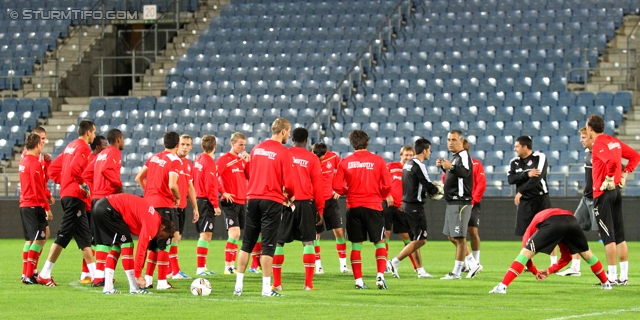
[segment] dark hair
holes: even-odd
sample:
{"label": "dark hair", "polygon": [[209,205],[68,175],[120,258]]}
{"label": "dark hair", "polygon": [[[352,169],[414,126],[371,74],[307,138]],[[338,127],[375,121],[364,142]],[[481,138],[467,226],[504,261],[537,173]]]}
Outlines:
{"label": "dark hair", "polygon": [[172,220],[166,218],[162,218],[161,226],[162,225],[166,226],[164,231],[171,235],[172,237],[176,230],[176,226]]}
{"label": "dark hair", "polygon": [[369,140],[369,138],[366,132],[361,130],[353,130],[349,135],[349,139],[351,144],[355,151],[356,150],[360,150],[367,149]]}
{"label": "dark hair", "polygon": [[312,151],[316,156],[320,157],[319,158],[324,156],[326,153],[328,149],[327,145],[326,144],[322,142],[319,142],[312,145]]}
{"label": "dark hair", "polygon": [[88,120],[83,120],[79,123],[77,131],[80,138],[81,137],[86,133],[94,129],[95,125],[92,121]]}
{"label": "dark hair", "polygon": [[532,150],[532,140],[530,136],[521,136],[516,139],[516,140],[521,146],[525,146],[530,150]]}
{"label": "dark hair", "polygon": [[217,144],[216,138],[215,136],[210,134],[207,134],[202,137],[201,141],[201,145],[203,149],[206,153],[209,153],[213,151]]}
{"label": "dark hair", "polygon": [[593,114],[588,117],[587,122],[587,126],[591,127],[594,132],[597,133],[603,133],[604,131],[604,126],[605,126],[603,118],[598,115],[594,114]]}
{"label": "dark hair", "polygon": [[[107,134],[107,140],[110,145],[111,145],[115,144],[116,140],[121,137],[125,137],[124,136],[120,130],[113,128],[115,129],[110,129]],[[95,138],[98,139],[98,137]]]}
{"label": "dark hair", "polygon": [[431,143],[428,139],[422,138],[418,138],[414,143],[414,147],[416,155],[421,154],[424,150],[428,150],[430,148],[431,144]]}
{"label": "dark hair", "polygon": [[41,126],[37,126],[30,132],[35,133],[46,133],[46,130]]}
{"label": "dark hair", "polygon": [[39,134],[35,133],[32,132],[26,136],[25,142],[25,146],[27,150],[32,150],[38,146],[40,144],[41,140]]}
{"label": "dark hair", "polygon": [[292,141],[294,142],[301,143],[305,142],[308,138],[308,132],[305,128],[299,127],[295,129],[294,129],[292,133]]}
{"label": "dark hair", "polygon": [[98,146],[101,146],[103,140],[104,142],[105,138],[106,137],[99,135],[101,136],[96,136],[90,145],[92,151],[95,151]]}
{"label": "dark hair", "polygon": [[454,133],[458,135],[458,137],[460,140],[464,140],[464,135],[462,131],[458,129],[452,129],[454,130],[450,130],[449,133],[452,134]]}
{"label": "dark hair", "polygon": [[165,148],[168,149],[172,149],[177,148],[175,147],[179,145],[180,137],[178,133],[173,131],[168,131],[170,132],[165,132],[163,136],[163,143]]}

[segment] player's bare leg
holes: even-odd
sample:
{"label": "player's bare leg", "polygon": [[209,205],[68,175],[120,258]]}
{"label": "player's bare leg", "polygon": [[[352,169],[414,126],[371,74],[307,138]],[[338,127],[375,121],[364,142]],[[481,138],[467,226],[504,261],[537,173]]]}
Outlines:
{"label": "player's bare leg", "polygon": [[[419,252],[419,248],[418,248],[408,256],[410,258],[414,271],[417,271],[419,267],[422,267],[422,264],[418,265],[416,261],[416,253]],[[403,243],[406,247],[411,241],[411,239],[408,233],[399,233],[398,235],[403,242]]]}
{"label": "player's bare leg", "polygon": [[468,227],[468,229],[467,229],[470,242],[471,242],[471,252],[474,257],[479,264],[480,262],[480,242],[479,229],[476,227]]}

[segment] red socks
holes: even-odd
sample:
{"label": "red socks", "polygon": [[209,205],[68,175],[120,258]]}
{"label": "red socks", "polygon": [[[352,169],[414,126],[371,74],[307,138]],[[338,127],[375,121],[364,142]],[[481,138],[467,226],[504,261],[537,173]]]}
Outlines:
{"label": "red socks", "polygon": [[505,275],[501,283],[508,287],[510,283],[523,272],[525,267],[521,262],[517,261],[513,261],[510,268],[509,269]]}
{"label": "red socks", "polygon": [[[273,265],[272,270],[274,282],[273,285],[274,287],[281,286],[281,271],[282,265],[284,262],[284,256],[283,252],[282,247],[276,247],[276,252],[273,257]],[[280,249],[282,250],[277,250]]]}
{"label": "red socks", "polygon": [[604,271],[603,267],[600,261],[598,261],[598,262],[590,267],[593,273],[600,279],[601,283],[604,283],[608,281],[608,279],[607,275]]}
{"label": "red socks", "polygon": [[170,270],[169,269],[169,253],[165,250],[159,250],[157,254],[158,276],[158,280],[166,280],[168,274]]}
{"label": "red socks", "polygon": [[157,264],[157,260],[158,252],[154,251],[150,251],[148,255],[147,261],[147,265],[145,275],[152,277],[153,277],[154,272]]}
{"label": "red socks", "polygon": [[235,261],[237,249],[237,245],[231,242],[227,241],[225,247],[225,262],[230,263]]}
{"label": "red socks", "polygon": [[351,253],[350,257],[352,269],[353,271],[354,279],[361,279],[362,277],[361,253],[361,251],[359,250],[352,250]]}
{"label": "red socks", "polygon": [[310,245],[306,245],[303,249],[303,262],[305,270],[305,286],[309,288],[313,288],[313,279],[315,271],[315,264],[316,258],[319,254],[319,246],[314,247]]}
{"label": "red socks", "polygon": [[172,244],[169,250],[169,258],[170,268],[171,274],[175,275],[181,271],[178,261],[178,248],[177,244]]}
{"label": "red socks", "polygon": [[197,259],[197,268],[205,268],[207,260],[208,251],[208,247],[205,247],[198,245],[196,249]]}
{"label": "red socks", "polygon": [[123,268],[125,271],[132,270],[134,269],[133,248],[134,247],[122,247],[121,250],[121,254],[122,260],[121,258]]}
{"label": "red socks", "polygon": [[112,269],[110,270],[115,270],[115,268],[117,264],[117,262],[120,256],[120,252],[112,250],[111,250],[108,255],[105,265],[105,268]]}
{"label": "red socks", "polygon": [[260,265],[260,260],[262,249],[262,243],[260,240],[258,243],[257,241],[252,251],[252,259],[251,268],[256,269],[261,266]]}
{"label": "red socks", "polygon": [[338,253],[338,257],[342,259],[346,259],[346,243],[341,243],[343,244],[337,243],[336,244],[336,249]]}
{"label": "red socks", "polygon": [[384,273],[386,269],[387,254],[388,250],[384,247],[379,247],[381,248],[376,248],[375,254],[376,258],[377,270],[378,273]]}

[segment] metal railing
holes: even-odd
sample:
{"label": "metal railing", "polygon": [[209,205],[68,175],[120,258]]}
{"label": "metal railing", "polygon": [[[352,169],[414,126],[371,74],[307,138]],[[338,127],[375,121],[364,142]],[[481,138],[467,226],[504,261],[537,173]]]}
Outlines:
{"label": "metal railing", "polygon": [[[138,56],[130,56],[118,57],[95,57],[94,60],[100,60],[100,70],[98,74],[93,76],[99,78],[99,95],[104,97],[104,78],[130,77],[132,82],[132,93],[135,94],[135,89],[136,77],[141,77],[145,76],[145,73],[136,73],[136,60],[141,60],[148,65],[152,62],[148,57]],[[105,60],[131,60],[131,73],[119,73],[109,74],[104,72],[104,64]],[[151,86],[149,89],[151,95]]]}
{"label": "metal railing", "polygon": [[[139,50],[129,49],[122,52],[127,55],[132,55],[135,50],[137,55],[153,55],[154,57],[158,55],[159,47],[159,43],[168,43],[170,40],[177,32],[174,28],[168,29],[164,29],[152,28],[154,29],[130,30],[119,30],[117,35],[119,44],[123,42],[122,38],[125,38],[127,34],[141,34],[141,41],[140,39],[142,49]],[[151,35],[153,35],[152,46],[153,44],[153,50],[147,50],[147,42],[146,38]],[[161,37],[164,41],[158,41]],[[140,45],[137,43],[135,49]]]}
{"label": "metal railing", "polygon": [[6,167],[4,165],[0,165],[0,171],[1,169],[4,177],[4,184],[5,190],[4,194],[6,198],[7,197],[9,196],[9,181],[8,176],[6,171]]}
{"label": "metal railing", "polygon": [[[635,55],[632,55],[632,59],[637,66],[640,61],[640,57],[639,53],[640,45],[640,20],[634,27],[627,38],[627,50],[629,51],[629,55],[631,55],[631,50],[635,51]],[[640,84],[638,81],[638,77],[640,77],[640,68],[636,68],[633,75],[635,82],[634,81],[635,86],[633,90],[640,91]]]}
{"label": "metal railing", "polygon": [[[306,125],[307,131],[315,124],[319,125],[316,138],[318,142],[330,129],[333,133],[332,124],[333,110],[332,103],[338,101],[338,110],[347,103],[352,95],[356,93],[361,81],[367,78],[377,64],[379,59],[383,59],[384,55],[397,37],[399,32],[403,32],[402,30],[416,9],[411,0],[400,0],[387,16],[385,20],[378,28],[375,33],[375,37],[370,40],[363,51],[358,56],[353,64],[342,79],[336,83],[336,87],[331,94],[327,96],[324,106],[317,112],[312,122]],[[326,120],[326,125],[325,130],[322,130],[322,125],[319,124]],[[346,84],[348,88],[346,94],[343,93],[343,88]],[[325,112],[327,119],[320,119]],[[403,5],[406,4],[406,12],[403,12]],[[354,81],[357,77],[358,81]]]}

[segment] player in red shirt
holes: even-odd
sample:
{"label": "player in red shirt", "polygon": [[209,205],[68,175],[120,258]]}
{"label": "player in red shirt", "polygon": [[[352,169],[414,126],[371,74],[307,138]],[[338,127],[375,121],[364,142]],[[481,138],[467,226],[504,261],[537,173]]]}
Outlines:
{"label": "player in red shirt", "polygon": [[44,143],[39,134],[35,133],[30,133],[25,140],[25,148],[27,152],[20,161],[19,166],[19,172],[21,189],[20,198],[20,213],[23,227],[25,242],[24,248],[27,253],[25,258],[23,252],[23,269],[22,282],[25,284],[37,284],[36,276],[34,276],[34,272],[37,267],[37,262],[42,249],[46,241],[48,222],[53,217],[47,198],[47,194],[44,182],[43,166],[39,160]]}
{"label": "player in red shirt", "polygon": [[293,166],[295,174],[291,177],[295,183],[296,196],[292,206],[286,206],[283,214],[278,233],[277,245],[273,261],[274,286],[276,290],[282,290],[281,281],[281,268],[284,261],[284,245],[295,240],[301,241],[303,245],[303,262],[305,270],[305,284],[302,290],[314,290],[313,281],[315,262],[315,253],[313,242],[316,237],[316,216],[320,215],[318,224],[321,224],[324,210],[324,201],[323,178],[318,157],[306,149],[308,138],[308,131],[304,128],[295,128],[292,133],[292,139],[294,146],[289,149],[290,153],[293,157]]}
{"label": "player in red shirt", "polygon": [[[182,168],[182,163],[180,159],[176,154],[180,138],[178,133],[171,131],[163,134],[163,141],[165,150],[150,157],[135,179],[144,191],[144,197],[163,217],[172,221],[175,225],[179,225],[177,214],[175,209],[179,206],[181,200],[178,182]],[[158,278],[157,289],[160,290],[172,289],[173,287],[166,279],[169,272],[169,251],[171,244],[171,238],[167,239],[158,239],[158,249],[157,254],[154,250],[149,253],[148,263],[145,277],[147,284],[152,285],[153,281],[153,274],[157,263],[158,267]]]}
{"label": "player in red shirt", "polygon": [[[612,288],[603,269],[602,265],[598,259],[589,249],[586,237],[574,215],[569,211],[556,208],[550,208],[541,211],[535,215],[532,221],[526,230],[522,238],[523,248],[505,275],[501,283],[495,286],[489,293],[506,294],[506,289],[513,280],[523,272],[526,264],[528,270],[534,274],[539,281],[543,280],[549,275],[561,269],[571,261],[571,254],[579,253],[582,258],[589,263],[593,272],[600,280],[602,289],[608,290]],[[557,245],[560,249],[561,257],[558,262],[546,269],[538,271],[531,259],[539,252],[550,254]]]}
{"label": "player in red shirt", "polygon": [[[473,179],[472,198],[472,205],[471,216],[468,225],[468,233],[471,244],[471,253],[468,249],[467,255],[471,254],[479,264],[480,262],[480,239],[478,230],[480,225],[481,201],[486,190],[486,178],[483,164],[479,160],[472,158],[472,175]],[[470,148],[468,140],[463,140],[463,148],[470,154]]]}
{"label": "player in red shirt", "polygon": [[[405,145],[400,150],[400,161],[388,163],[387,166],[391,179],[391,190],[390,194],[386,199],[382,201],[383,211],[383,215],[385,222],[385,244],[388,254],[388,243],[393,228],[393,233],[397,234],[403,242],[405,246],[411,242],[410,229],[407,223],[404,213],[401,208],[402,204],[403,189],[402,184],[402,174],[405,163],[415,156],[415,151],[413,147],[409,145]],[[415,271],[417,268],[415,260],[417,255],[421,255],[419,249],[409,256]]]}
{"label": "player in red shirt", "polygon": [[251,153],[251,160],[250,177],[247,194],[248,201],[246,214],[245,229],[241,250],[239,254],[234,295],[242,295],[244,281],[244,273],[248,264],[249,256],[261,232],[263,237],[263,249],[261,261],[263,276],[262,295],[266,297],[281,296],[271,286],[271,277],[273,258],[277,240],[279,226],[284,203],[295,196],[293,183],[295,172],[292,168],[293,164],[293,159],[288,149],[282,145],[288,140],[291,130],[291,123],[283,118],[277,118],[272,125],[272,137],[254,147]]}
{"label": "player in red shirt", "polygon": [[[196,201],[196,193],[193,182],[193,165],[187,157],[193,146],[193,139],[187,134],[180,135],[180,142],[177,154],[180,158],[182,162],[182,168],[179,181],[179,185],[181,200],[177,210],[179,224],[177,233],[172,240],[172,244],[170,248],[169,255],[171,271],[171,279],[191,279],[181,269],[179,265],[178,254],[178,247],[184,228],[186,217],[187,196],[189,199],[194,213],[194,217],[199,215],[198,207]],[[195,218],[192,223],[198,222]]]}
{"label": "player in red shirt", "polygon": [[[609,281],[617,284],[628,285],[628,247],[625,240],[620,188],[624,187],[626,176],[634,170],[640,160],[640,154],[614,137],[604,134],[604,121],[599,115],[591,115],[587,120],[586,126],[588,134],[593,141],[592,150],[592,169],[594,212],[599,228],[600,237],[605,247]],[[620,259],[620,278],[617,277],[617,269],[616,258]],[[629,160],[627,164],[622,170],[622,158]]]}
{"label": "player in red shirt", "polygon": [[[40,153],[39,160],[42,166],[43,182],[47,198],[50,204],[51,205],[55,204],[55,200],[48,189],[48,183],[49,179],[48,172],[48,168],[51,163],[51,155],[47,153],[48,154],[44,154]],[[38,126],[33,129],[31,133],[35,133],[39,135],[41,139],[40,141],[44,148],[47,142],[47,138],[46,131],[42,126]],[[25,269],[27,264],[28,258],[28,253],[29,249],[26,245],[23,249],[23,266]],[[39,260],[40,255],[42,250],[41,250],[37,257],[39,258],[35,262],[34,274],[37,274],[37,267]],[[48,240],[50,233],[50,229],[47,223],[46,230],[46,235],[45,240]],[[27,150],[28,149],[24,148],[21,157],[27,156]]]}
{"label": "player in red shirt", "polygon": [[[96,224],[96,232],[98,244],[110,247],[110,253],[106,261],[105,276],[105,283],[102,294],[117,294],[121,293],[113,285],[114,272],[118,259],[122,254],[122,265],[128,280],[131,294],[148,294],[146,280],[141,276],[147,249],[154,250],[158,243],[155,239],[165,239],[171,237],[177,228],[172,221],[161,216],[150,203],[138,196],[120,193],[106,196],[96,202],[94,208],[94,220]],[[138,236],[138,245],[134,260],[132,235]]]}
{"label": "player in red shirt", "polygon": [[[224,274],[235,274],[235,264],[241,230],[244,228],[245,212],[245,206],[247,195],[247,182],[249,178],[250,164],[250,156],[244,151],[246,146],[246,138],[241,132],[236,132],[231,135],[231,150],[227,153],[221,156],[217,161],[218,179],[219,177],[218,191],[223,195],[220,199],[220,207],[224,216],[225,223],[228,234],[228,238],[225,247],[225,267]],[[261,246],[261,240],[259,237],[252,251],[252,265],[248,272],[259,273],[257,269],[259,265],[256,261],[259,261]]]}
{"label": "player in red shirt", "polygon": [[198,241],[196,250],[197,256],[197,265],[196,276],[215,276],[214,272],[208,269],[206,265],[209,245],[211,240],[214,227],[215,216],[219,216],[221,213],[218,202],[218,180],[216,166],[214,159],[214,153],[216,149],[216,137],[208,134],[203,136],[201,140],[201,146],[204,152],[196,158],[193,173],[193,182],[195,187],[197,202],[197,206],[200,211],[199,219],[196,223],[196,229],[200,236]]}
{"label": "player in red shirt", "polygon": [[332,185],[332,181],[339,163],[340,159],[338,155],[328,150],[326,144],[319,142],[312,146],[313,153],[320,159],[323,178],[323,182],[325,205],[322,224],[316,226],[316,240],[314,243],[314,247],[316,254],[316,265],[315,274],[323,274],[324,272],[321,262],[320,249],[320,241],[321,233],[325,230],[333,230],[336,241],[336,248],[339,260],[340,272],[348,274],[353,272],[347,267],[346,250],[346,244],[338,200],[340,195],[333,191]]}
{"label": "player in red shirt", "polygon": [[64,212],[60,228],[54,243],[50,248],[49,255],[42,271],[37,278],[38,283],[48,286],[57,286],[51,276],[52,269],[60,254],[73,237],[82,252],[92,278],[94,278],[95,266],[91,248],[91,234],[86,212],[85,199],[90,198],[90,190],[82,176],[82,172],[87,168],[87,158],[90,152],[88,144],[93,141],[96,129],[94,123],[88,120],[82,120],[78,126],[78,132],[79,138],[71,142],[49,167],[49,176],[59,183],[61,188],[60,193],[61,201]]}
{"label": "player in red shirt", "polygon": [[349,239],[352,243],[351,261],[355,282],[355,289],[364,289],[368,288],[362,280],[361,254],[362,242],[368,239],[375,244],[376,250],[375,254],[376,258],[377,270],[376,284],[379,289],[387,289],[384,274],[386,267],[386,260],[387,252],[384,242],[384,222],[381,201],[389,196],[391,187],[391,180],[383,158],[367,151],[369,136],[363,130],[354,130],[349,135],[350,142],[355,152],[341,161],[332,184],[334,191],[347,197],[346,227]]}

